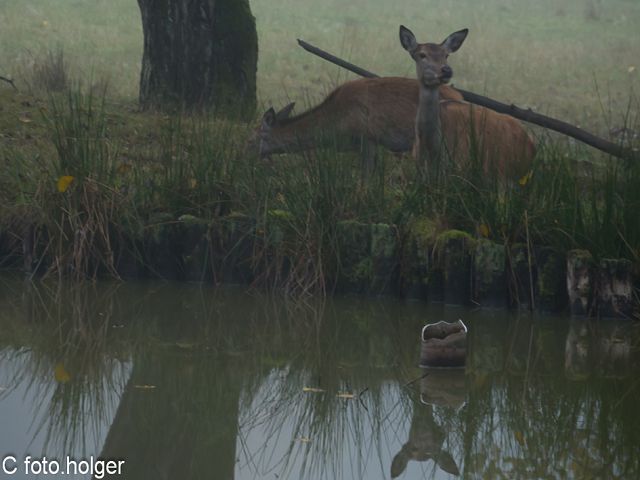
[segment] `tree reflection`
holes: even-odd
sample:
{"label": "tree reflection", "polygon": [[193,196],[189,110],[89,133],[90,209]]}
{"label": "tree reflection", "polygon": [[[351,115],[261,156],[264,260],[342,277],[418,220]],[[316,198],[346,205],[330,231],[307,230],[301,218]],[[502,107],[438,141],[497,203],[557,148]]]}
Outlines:
{"label": "tree reflection", "polygon": [[[423,371],[416,368],[419,360],[420,330],[426,316],[437,319],[461,315],[414,304],[370,300],[336,299],[320,305],[281,304],[268,296],[161,283],[137,284],[62,285],[7,283],[0,296],[0,400],[26,385],[26,398],[38,428],[47,437],[45,452],[126,458],[126,478],[277,478],[334,479],[404,477],[438,478],[449,475],[484,478],[635,478],[640,472],[640,418],[636,414],[639,391],[637,328],[630,324],[598,324],[465,312],[469,327],[469,355],[466,370]],[[2,370],[9,361],[14,367]]]}

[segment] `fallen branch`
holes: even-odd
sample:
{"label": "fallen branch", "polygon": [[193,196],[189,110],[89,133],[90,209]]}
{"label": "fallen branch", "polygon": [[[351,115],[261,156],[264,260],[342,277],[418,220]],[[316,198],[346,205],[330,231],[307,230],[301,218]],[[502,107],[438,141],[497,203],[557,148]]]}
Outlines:
{"label": "fallen branch", "polygon": [[17,91],[18,91],[17,87],[15,85],[13,80],[2,76],[0,76],[0,80],[8,83]]}
{"label": "fallen branch", "polygon": [[[522,109],[513,104],[509,105],[475,93],[460,89],[456,87],[466,101],[475,104],[509,115],[529,123],[535,124],[571,137],[615,157],[622,158],[637,158],[638,153],[636,149],[631,149],[596,136],[572,124],[537,113],[529,109]],[[307,51],[364,77],[375,78],[380,76],[337,57],[302,40],[298,39],[298,44]]]}

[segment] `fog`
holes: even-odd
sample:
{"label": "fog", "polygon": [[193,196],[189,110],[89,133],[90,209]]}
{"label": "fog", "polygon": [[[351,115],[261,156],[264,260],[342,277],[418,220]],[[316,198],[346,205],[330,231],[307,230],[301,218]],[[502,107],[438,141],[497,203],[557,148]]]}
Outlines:
{"label": "fog", "polygon": [[[553,0],[494,0],[476,1],[410,0],[391,2],[382,0],[322,1],[300,0],[253,0],[250,5],[256,18],[259,38],[258,93],[260,104],[278,106],[289,100],[314,102],[338,84],[356,76],[304,52],[295,41],[301,38],[380,75],[414,76],[413,63],[398,42],[398,25],[403,24],[414,30],[419,41],[440,41],[448,34],[461,28],[470,28],[470,34],[461,50],[450,58],[454,72],[454,85],[507,102],[511,102],[585,126],[601,134],[623,122],[638,86],[640,43],[637,26],[640,22],[640,2],[624,0],[567,0],[560,2]],[[10,77],[25,85],[48,51],[61,48],[72,76],[108,81],[111,97],[136,102],[142,46],[142,33],[139,9],[135,0],[3,0],[0,10],[0,75]]]}

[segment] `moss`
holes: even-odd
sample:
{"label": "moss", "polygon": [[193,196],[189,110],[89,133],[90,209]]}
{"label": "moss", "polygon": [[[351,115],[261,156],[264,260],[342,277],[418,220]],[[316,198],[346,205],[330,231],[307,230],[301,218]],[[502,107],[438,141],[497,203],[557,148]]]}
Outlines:
{"label": "moss", "polygon": [[538,300],[538,306],[545,311],[557,311],[562,309],[566,304],[567,290],[566,283],[566,264],[564,254],[550,247],[542,247],[536,253],[537,282]]}
{"label": "moss", "polygon": [[431,219],[423,217],[414,220],[409,227],[409,238],[414,242],[418,252],[418,255],[423,255],[423,252],[428,252],[435,242],[439,228],[437,223]]}
{"label": "moss", "polygon": [[150,239],[158,244],[164,242],[168,242],[168,237],[171,233],[173,229],[173,225],[175,222],[174,218],[170,213],[164,212],[154,212],[149,217],[146,230],[150,235]]}
{"label": "moss", "polygon": [[368,286],[372,273],[373,269],[371,257],[371,226],[354,220],[340,221],[337,226],[338,246],[338,253],[340,261],[339,290],[350,291],[364,291]]}
{"label": "moss", "polygon": [[549,252],[544,254],[543,258],[539,253],[537,262],[538,274],[538,291],[541,296],[549,296],[557,294],[559,289],[563,287],[566,283],[565,278],[566,273],[564,266],[564,262],[562,262],[560,253],[552,249],[544,249]]}
{"label": "moss", "polygon": [[632,272],[633,266],[632,262],[626,259],[602,259],[600,262],[600,270],[612,278],[627,280],[630,278],[630,273]]}
{"label": "moss", "polygon": [[594,260],[592,254],[588,250],[580,249],[575,249],[568,252],[567,256],[569,264],[575,269],[586,268],[591,268],[594,264]]}
{"label": "moss", "polygon": [[461,246],[465,254],[469,254],[476,249],[476,241],[469,233],[459,230],[451,229],[453,230],[448,230],[441,233],[437,236],[434,247],[434,257],[436,258],[440,257],[444,250],[453,242]]}
{"label": "moss", "polygon": [[375,258],[389,258],[393,257],[396,251],[396,228],[390,225],[380,223],[380,224],[371,224],[371,255]]}
{"label": "moss", "polygon": [[365,258],[356,264],[352,271],[351,279],[358,282],[367,281],[372,277],[373,271],[373,263],[371,258]]}
{"label": "moss", "polygon": [[504,273],[506,261],[506,254],[504,246],[485,239],[481,239],[476,241],[476,247],[474,251],[474,261],[476,276],[476,280],[485,285],[491,284],[497,276]]}

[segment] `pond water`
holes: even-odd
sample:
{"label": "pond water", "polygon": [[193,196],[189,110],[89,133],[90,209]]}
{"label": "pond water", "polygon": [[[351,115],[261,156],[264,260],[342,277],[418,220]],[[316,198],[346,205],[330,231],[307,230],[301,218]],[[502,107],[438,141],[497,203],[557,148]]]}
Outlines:
{"label": "pond water", "polygon": [[[495,311],[477,311],[384,299],[340,298],[319,302],[285,302],[282,298],[235,289],[155,282],[86,284],[30,283],[11,277],[0,277],[0,457],[0,478],[37,478],[37,471],[61,471],[40,478],[91,478],[90,463],[94,459],[94,478],[150,479],[230,479],[547,478],[640,478],[640,444],[638,327],[631,323],[589,322]],[[463,318],[469,328],[469,355],[465,370],[419,370],[420,330],[423,323]],[[97,458],[120,460],[119,471],[110,471]]]}

